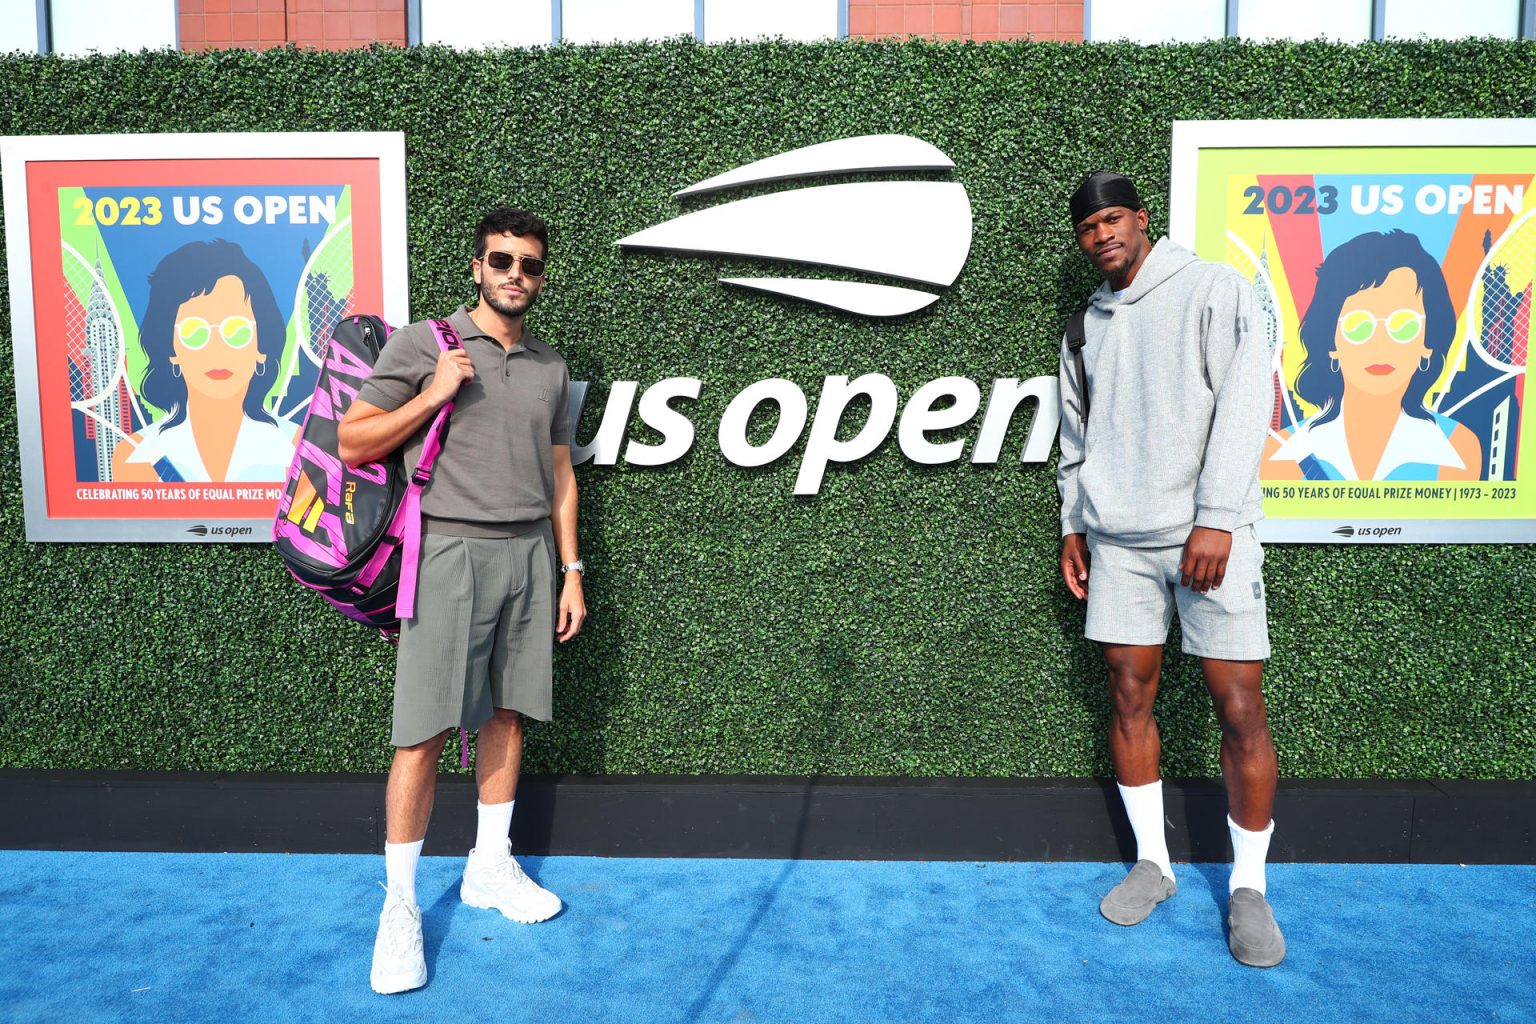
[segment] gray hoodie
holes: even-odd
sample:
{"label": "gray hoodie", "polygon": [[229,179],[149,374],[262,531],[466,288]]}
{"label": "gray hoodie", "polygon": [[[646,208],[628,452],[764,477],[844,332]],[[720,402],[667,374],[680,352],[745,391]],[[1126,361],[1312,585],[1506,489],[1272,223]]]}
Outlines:
{"label": "gray hoodie", "polygon": [[1106,281],[1090,298],[1084,351],[1091,411],[1085,433],[1080,419],[1081,399],[1071,354],[1063,344],[1060,365],[1062,415],[1058,477],[1063,535],[1082,532],[1127,547],[1182,546],[1194,525],[1232,532],[1263,517],[1258,472],[1272,402],[1268,349],[1256,324],[1256,302],[1250,284],[1228,265],[1205,262],[1165,238],[1158,241],[1123,296],[1116,297]]}

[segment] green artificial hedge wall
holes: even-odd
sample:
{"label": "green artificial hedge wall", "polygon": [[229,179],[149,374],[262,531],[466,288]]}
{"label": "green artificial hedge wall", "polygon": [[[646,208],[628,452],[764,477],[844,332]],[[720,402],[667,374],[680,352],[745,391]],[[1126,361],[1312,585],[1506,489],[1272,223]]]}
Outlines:
{"label": "green artificial hedge wall", "polygon": [[[417,316],[446,312],[469,297],[469,232],[484,207],[506,200],[542,212],[553,226],[550,286],[530,322],[595,389],[581,437],[592,432],[608,381],[702,377],[693,452],[666,468],[582,467],[582,530],[591,617],[584,635],[557,655],[556,721],[530,729],[528,769],[572,773],[811,773],[912,776],[1107,776],[1101,661],[1058,577],[1054,467],[1016,463],[1023,430],[1016,426],[997,466],[916,467],[889,441],[857,465],[832,469],[816,499],[790,496],[801,445],[773,465],[746,471],[723,460],[712,433],[727,400],[749,382],[780,375],[801,384],[814,404],[825,375],[886,372],[906,397],[922,382],[953,373],[979,381],[1053,373],[1064,315],[1095,283],[1068,233],[1063,201],[1085,169],[1119,167],[1139,180],[1158,229],[1165,225],[1172,119],[1536,116],[1536,48],[1525,42],[1329,45],[783,44],[712,46],[679,43],[463,53],[439,49],[0,58],[0,134],[399,129],[408,147],[410,307]],[[392,650],[294,585],[266,546],[26,544],[24,537],[7,298],[0,353],[0,766],[11,768],[374,771],[387,767]],[[1536,549],[1519,546],[1274,546],[1267,552],[1274,649],[1266,686],[1283,776],[1536,778]],[[956,285],[927,312],[878,323],[716,284],[736,262],[623,253],[614,240],[691,208],[671,191],[756,158],[838,137],[877,132],[913,133],[949,153],[975,208],[973,252]],[[1170,654],[1159,706],[1167,774],[1216,776],[1219,734],[1194,663]],[[911,223],[911,247],[924,246],[924,224]]]}

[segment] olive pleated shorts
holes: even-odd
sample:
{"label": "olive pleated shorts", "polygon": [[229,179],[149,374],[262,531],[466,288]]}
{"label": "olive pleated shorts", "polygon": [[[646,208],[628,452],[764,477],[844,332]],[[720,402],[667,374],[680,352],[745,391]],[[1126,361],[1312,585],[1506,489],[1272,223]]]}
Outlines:
{"label": "olive pleated shorts", "polygon": [[454,727],[476,730],[490,718],[494,708],[509,708],[543,721],[552,717],[552,643],[556,609],[555,548],[548,519],[528,524],[528,531],[515,536],[490,538],[426,534],[423,538],[416,602],[416,618],[402,623],[395,684],[392,742],[397,747],[412,746]]}

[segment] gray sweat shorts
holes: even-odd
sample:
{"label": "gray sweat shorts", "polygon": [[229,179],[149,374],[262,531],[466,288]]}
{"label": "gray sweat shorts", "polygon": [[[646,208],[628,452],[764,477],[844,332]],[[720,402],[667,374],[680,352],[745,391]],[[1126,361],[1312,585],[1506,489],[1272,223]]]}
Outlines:
{"label": "gray sweat shorts", "polygon": [[391,743],[397,747],[416,745],[450,728],[478,729],[491,717],[494,708],[510,708],[542,721],[552,718],[552,643],[556,609],[555,552],[551,526],[547,519],[529,523],[526,531],[510,537],[467,537],[427,533],[422,539],[415,618],[402,623],[397,661]]}
{"label": "gray sweat shorts", "polygon": [[1090,563],[1085,636],[1101,643],[1154,646],[1164,645],[1172,615],[1177,609],[1185,653],[1200,657],[1236,661],[1265,660],[1270,654],[1265,593],[1262,577],[1263,552],[1252,525],[1235,530],[1223,584],[1203,594],[1181,584],[1179,566],[1184,547],[1129,548],[1088,537]]}

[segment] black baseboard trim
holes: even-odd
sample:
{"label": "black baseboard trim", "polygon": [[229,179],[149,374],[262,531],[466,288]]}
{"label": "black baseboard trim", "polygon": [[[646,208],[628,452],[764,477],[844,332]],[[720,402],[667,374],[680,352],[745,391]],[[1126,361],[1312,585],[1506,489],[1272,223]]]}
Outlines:
{"label": "black baseboard trim", "polygon": [[[626,776],[528,776],[520,787],[513,831],[517,849],[526,854],[668,857],[739,857],[873,860],[1108,861],[1131,859],[1134,844],[1111,779],[943,779]],[[373,853],[382,850],[384,779],[374,775],[59,772],[0,770],[0,848],[100,851]],[[1276,802],[1272,862],[1536,864],[1536,781],[1388,781],[1283,781]],[[1166,780],[1165,796],[1170,852],[1175,860],[1222,861],[1231,857],[1220,780]],[[426,853],[459,855],[473,843],[475,791],[469,779],[445,778],[440,784]]]}

